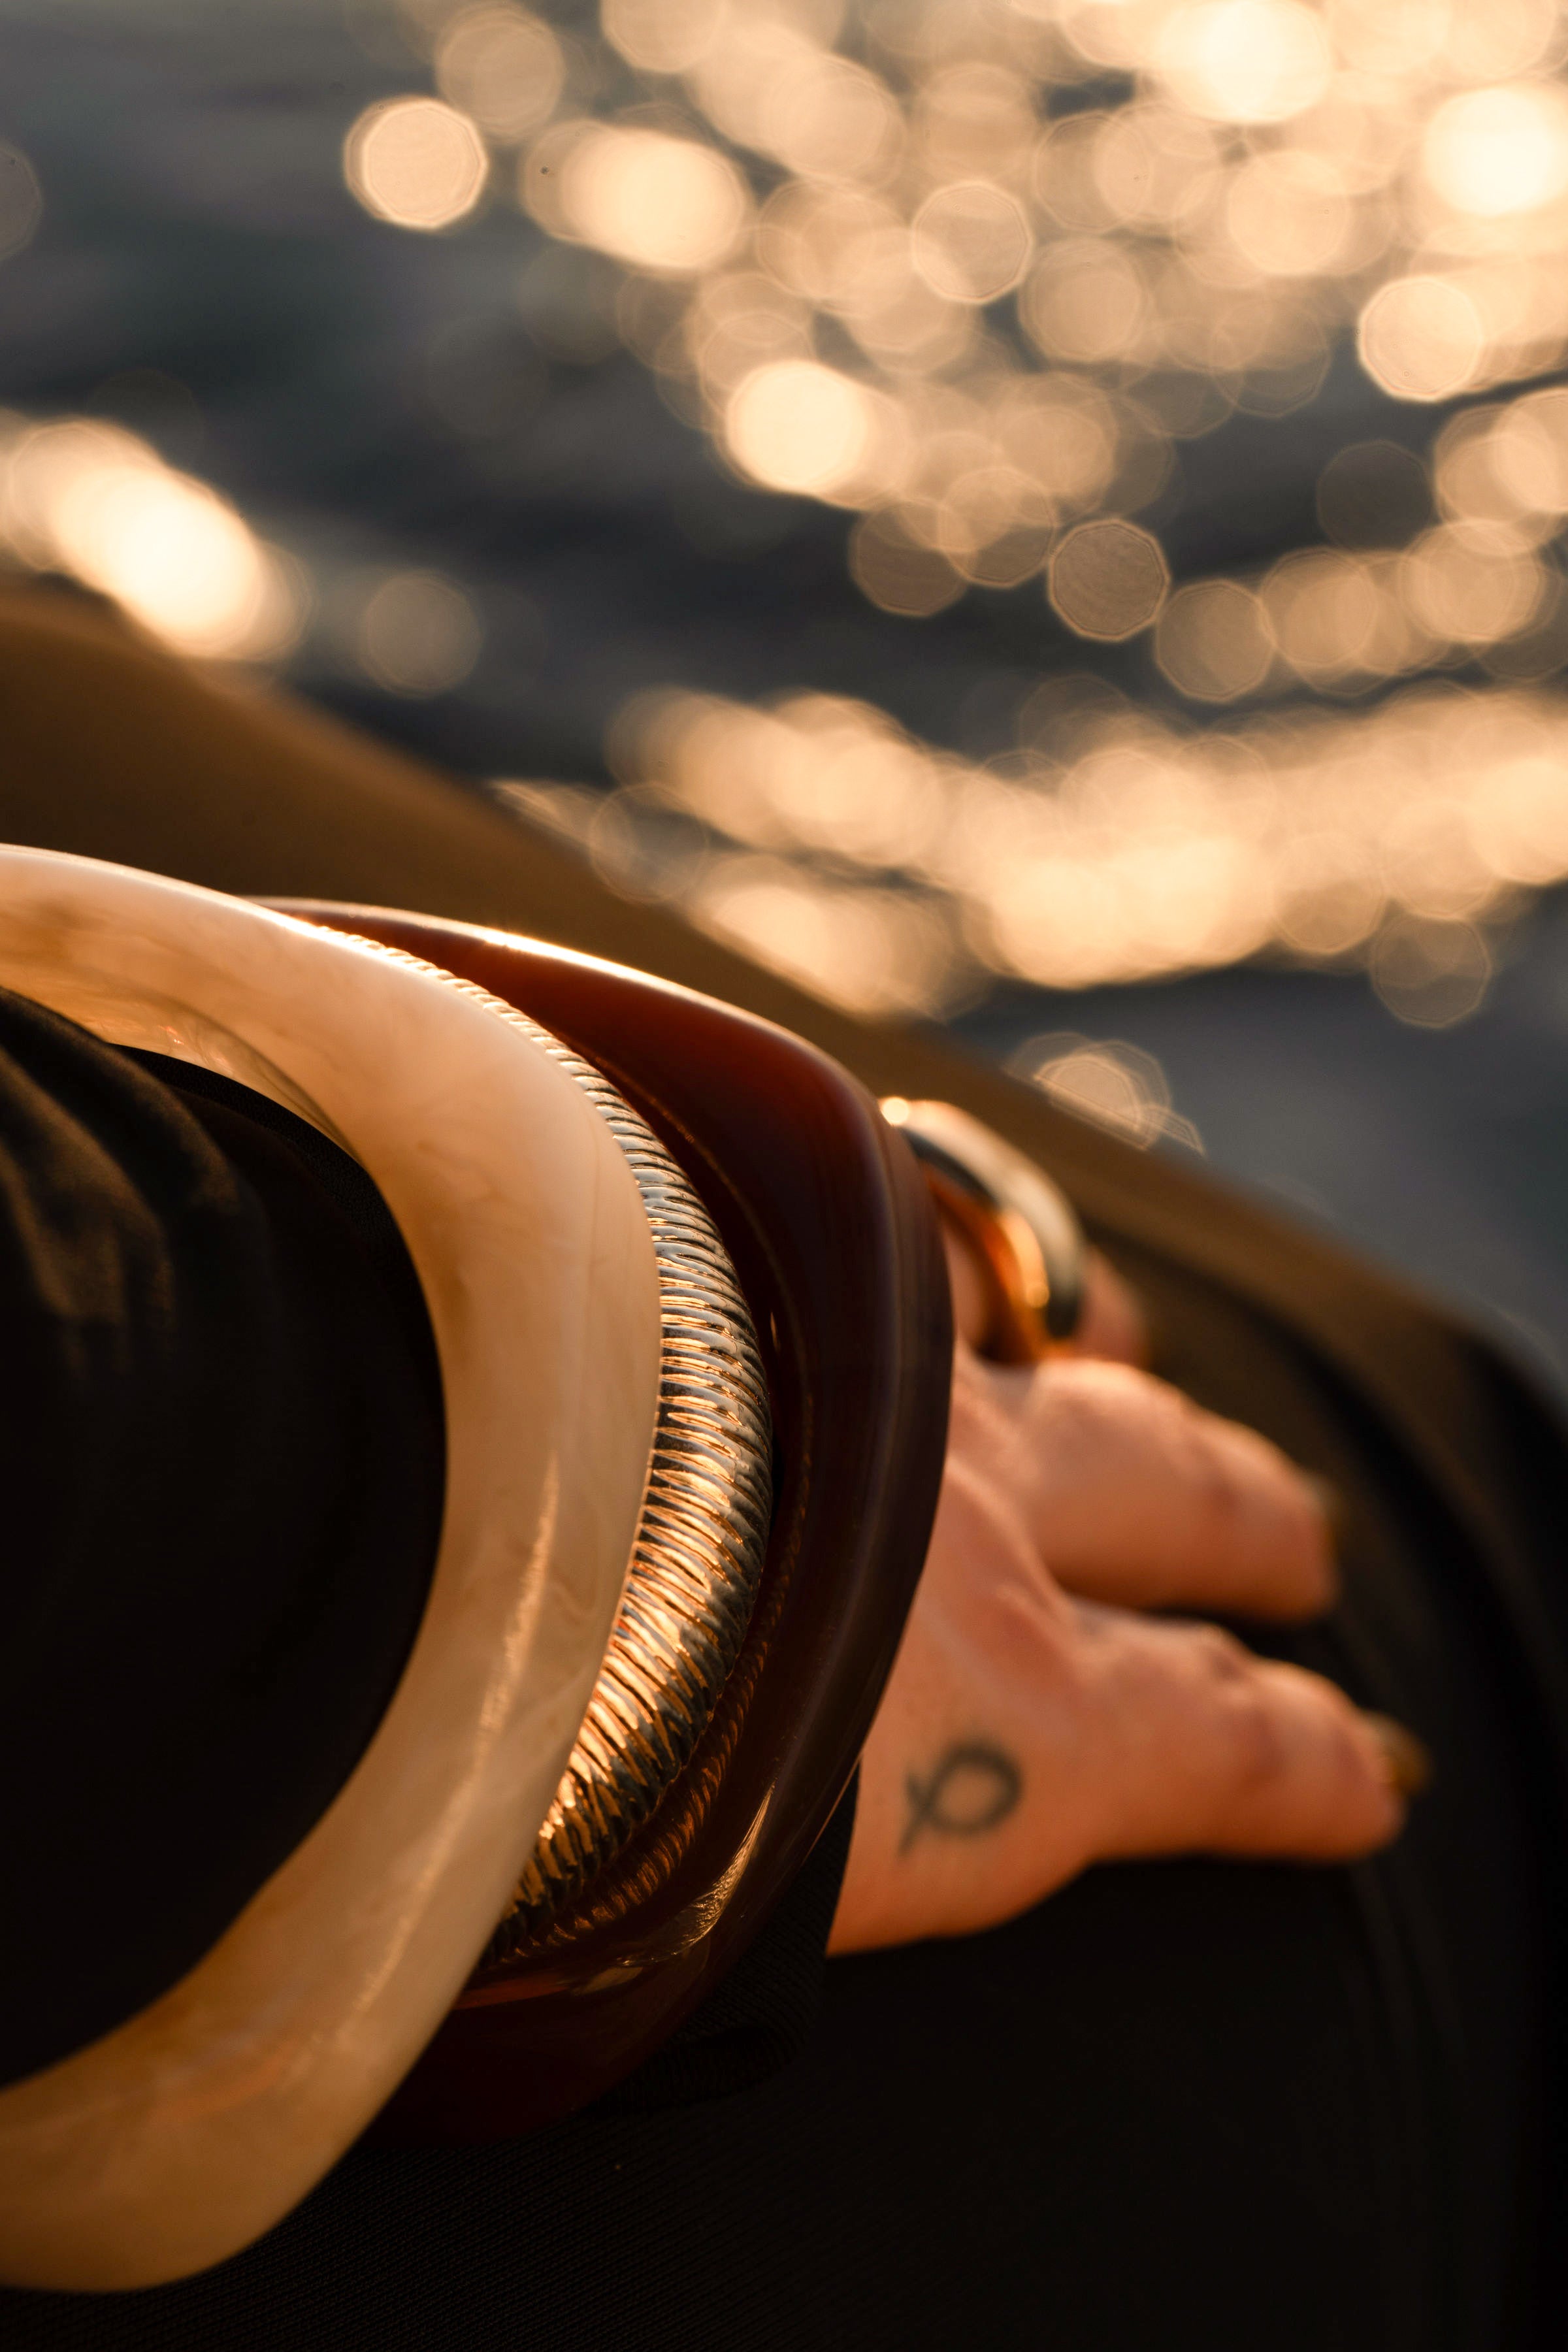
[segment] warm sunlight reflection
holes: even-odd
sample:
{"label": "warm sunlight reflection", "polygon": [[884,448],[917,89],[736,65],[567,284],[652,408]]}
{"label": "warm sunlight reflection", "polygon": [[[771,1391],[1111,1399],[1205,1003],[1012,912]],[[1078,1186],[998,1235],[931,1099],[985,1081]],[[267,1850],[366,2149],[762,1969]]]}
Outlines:
{"label": "warm sunlight reflection", "polygon": [[27,563],[66,572],[119,603],[135,621],[184,653],[205,657],[261,658],[283,652],[297,634],[300,618],[297,576],[283,558],[259,542],[237,511],[206,486],[165,466],[144,442],[119,426],[73,419],[28,428],[13,419],[1,448],[0,530],[15,554]]}
{"label": "warm sunlight reflection", "polygon": [[[830,999],[865,1011],[943,1013],[1004,977],[1057,988],[1094,986],[1220,965],[1259,954],[1310,963],[1361,963],[1399,1017],[1437,1026],[1475,1009],[1493,968],[1490,928],[1517,911],[1523,893],[1568,877],[1568,705],[1539,689],[1418,685],[1366,711],[1303,710],[1255,717],[1220,734],[1172,726],[1088,678],[1059,679],[1016,753],[985,766],[961,761],[913,740],[871,706],[840,697],[796,694],[763,709],[676,690],[637,698],[615,723],[610,752],[623,784],[606,801],[574,787],[502,786],[521,808],[582,843],[605,877],[636,896],[660,898]],[[1203,685],[1270,650],[1260,608],[1242,612],[1210,582],[1171,600],[1160,623],[1162,658],[1201,666]],[[1321,661],[1342,661],[1363,623],[1352,569],[1335,580],[1300,579],[1279,606]],[[1067,1057],[1068,1040],[1052,1082],[1115,1091],[1125,1080]]]}

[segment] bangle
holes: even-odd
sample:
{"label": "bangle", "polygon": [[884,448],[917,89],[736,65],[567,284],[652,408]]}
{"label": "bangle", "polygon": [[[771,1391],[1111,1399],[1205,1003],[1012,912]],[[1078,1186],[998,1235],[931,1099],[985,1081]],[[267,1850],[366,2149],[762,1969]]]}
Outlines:
{"label": "bangle", "polygon": [[942,1101],[912,1101],[894,1096],[881,1100],[882,1115],[900,1131],[919,1160],[932,1197],[973,1244],[991,1281],[992,1316],[980,1351],[1006,1363],[1032,1363],[1071,1339],[1082,1316],[1088,1249],[1077,1216],[1062,1192],[1033,1161],[962,1108]]}

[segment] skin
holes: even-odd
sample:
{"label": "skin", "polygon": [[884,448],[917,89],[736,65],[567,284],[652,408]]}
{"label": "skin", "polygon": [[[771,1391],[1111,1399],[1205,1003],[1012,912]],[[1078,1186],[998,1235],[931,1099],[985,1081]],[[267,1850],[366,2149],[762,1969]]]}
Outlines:
{"label": "skin", "polygon": [[1331,1606],[1338,1583],[1321,1496],[1279,1451],[1256,1433],[1208,1413],[1141,1368],[1142,1329],[1134,1301],[1101,1260],[1095,1266],[1084,1330],[1075,1352],[1022,1370],[983,1361],[967,1338],[984,1327],[984,1286],[961,1238],[948,1236],[957,1324],[951,1433],[941,1501],[919,1593],[863,1759],[853,1844],[829,1949],[843,1953],[982,1929],[1026,1911],[1095,1862],[1188,1853],[1332,1862],[1366,1854],[1396,1836],[1405,1815],[1385,1738],[1331,1685],[1310,1673],[1258,1658],[1219,1628],[1162,1612],[1206,1610],[1285,1622],[1308,1620]]}

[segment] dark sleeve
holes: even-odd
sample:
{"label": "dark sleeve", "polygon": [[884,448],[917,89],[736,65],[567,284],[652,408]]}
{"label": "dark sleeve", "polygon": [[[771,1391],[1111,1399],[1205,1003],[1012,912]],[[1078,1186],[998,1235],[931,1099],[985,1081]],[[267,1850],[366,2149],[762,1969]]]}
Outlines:
{"label": "dark sleeve", "polygon": [[0,1568],[0,1857],[9,1928],[0,1942],[0,2084],[34,2073],[133,2016],[188,1972],[319,1820],[363,1756],[399,1681],[425,1608],[438,1540],[444,1486],[444,1432],[428,1323],[396,1229],[368,1177],[312,1131],[241,1087],[175,1068],[176,1085],[31,1002],[0,992],[0,1470],[7,1500],[7,1539]]}

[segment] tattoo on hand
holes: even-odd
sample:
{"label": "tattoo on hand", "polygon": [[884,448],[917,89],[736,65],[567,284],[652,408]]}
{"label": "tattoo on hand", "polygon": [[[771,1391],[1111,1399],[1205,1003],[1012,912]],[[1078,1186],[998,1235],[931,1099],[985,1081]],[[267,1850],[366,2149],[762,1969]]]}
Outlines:
{"label": "tattoo on hand", "polygon": [[1016,1761],[1002,1749],[983,1742],[958,1743],[947,1749],[927,1779],[908,1773],[905,1784],[910,1816],[898,1851],[905,1854],[924,1831],[964,1838],[981,1835],[999,1825],[1016,1809],[1023,1790],[1023,1776]]}

